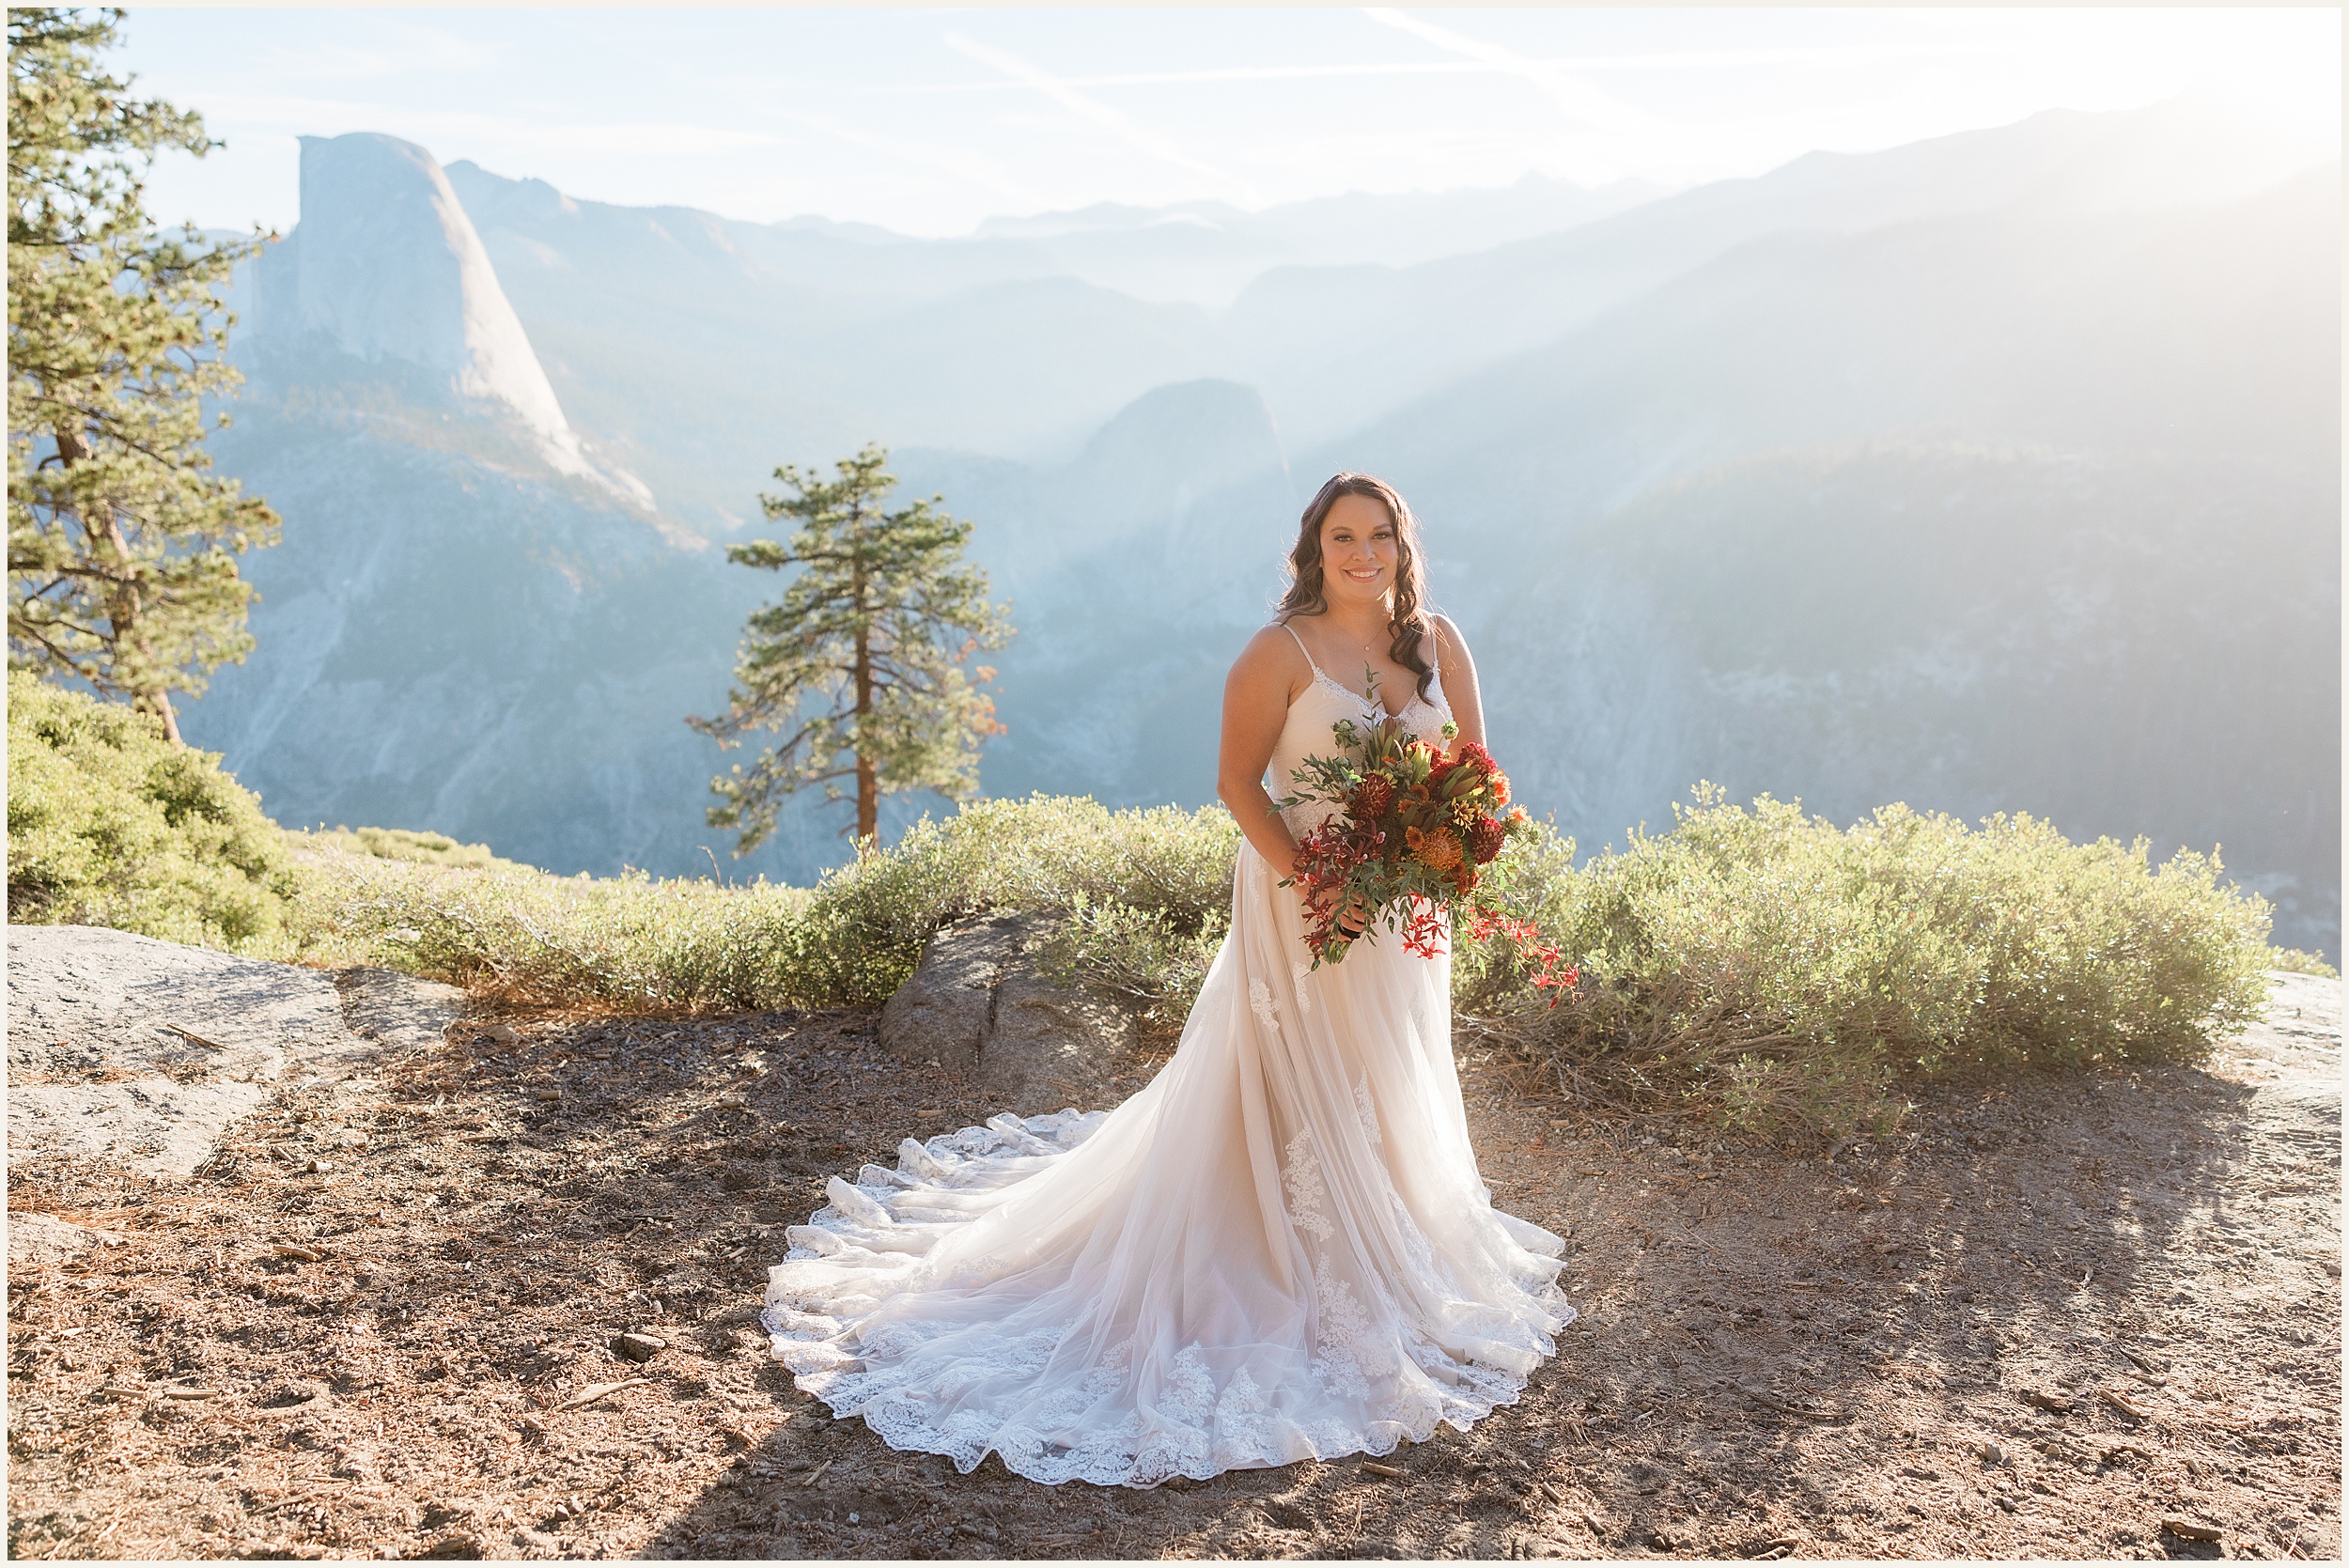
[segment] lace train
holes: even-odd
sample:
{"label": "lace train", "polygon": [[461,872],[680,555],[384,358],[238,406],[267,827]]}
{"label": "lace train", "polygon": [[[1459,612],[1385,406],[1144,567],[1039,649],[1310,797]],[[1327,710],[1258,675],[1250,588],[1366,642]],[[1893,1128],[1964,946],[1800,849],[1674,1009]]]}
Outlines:
{"label": "lace train", "polygon": [[[1367,1425],[1287,1408],[1241,1364],[1220,1379],[1206,1347],[1195,1342],[1175,1352],[1151,1405],[1088,1421],[1115,1401],[1134,1359],[1131,1340],[1109,1347],[1087,1373],[1010,1411],[964,1409],[941,1415],[935,1390],[988,1387],[1036,1389],[1085,1325],[1077,1317],[1055,1327],[1003,1324],[973,1336],[969,1323],[857,1326],[889,1295],[966,1288],[1001,1265],[993,1257],[961,1260],[951,1273],[926,1266],[920,1246],[937,1225],[962,1223],[956,1199],[998,1189],[1096,1133],[1108,1113],[1067,1110],[1042,1117],[996,1116],[984,1126],[902,1145],[896,1169],[864,1165],[856,1183],[830,1181],[831,1205],[786,1234],[792,1244],[765,1318],[777,1351],[800,1385],[841,1417],[859,1416],[893,1449],[946,1455],[966,1474],[995,1451],[1015,1472],[1038,1482],[1154,1486],[1177,1475],[1204,1481],[1227,1469],[1393,1451],[1402,1440],[1425,1441],[1442,1421],[1463,1429],[1519,1394],[1534,1358],[1554,1353],[1553,1332],[1575,1315],[1541,1268],[1517,1281],[1529,1300],[1548,1309],[1548,1323],[1493,1317],[1484,1350],[1498,1365],[1459,1359],[1421,1333],[1383,1345],[1335,1263],[1322,1178],[1306,1132],[1287,1151],[1285,1180],[1299,1229],[1321,1243],[1312,1281],[1323,1326],[1323,1353],[1306,1363],[1312,1385],[1326,1396],[1371,1408]],[[825,1296],[834,1315],[794,1309],[789,1298]],[[1434,1272],[1432,1251],[1415,1249]]]}

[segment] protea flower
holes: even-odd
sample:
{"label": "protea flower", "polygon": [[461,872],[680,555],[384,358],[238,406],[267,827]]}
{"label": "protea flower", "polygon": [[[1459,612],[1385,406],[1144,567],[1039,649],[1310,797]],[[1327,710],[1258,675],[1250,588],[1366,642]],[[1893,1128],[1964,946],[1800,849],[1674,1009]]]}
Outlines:
{"label": "protea flower", "polygon": [[1448,828],[1439,827],[1423,834],[1415,846],[1418,857],[1430,870],[1439,873],[1451,870],[1461,863],[1462,851],[1459,840]]}

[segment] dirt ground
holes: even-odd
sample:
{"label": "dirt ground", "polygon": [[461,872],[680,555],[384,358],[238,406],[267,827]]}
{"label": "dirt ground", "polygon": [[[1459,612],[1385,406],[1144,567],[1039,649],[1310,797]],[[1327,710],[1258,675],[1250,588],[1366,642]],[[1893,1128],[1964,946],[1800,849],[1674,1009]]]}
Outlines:
{"label": "dirt ground", "polygon": [[[873,1046],[871,1015],[770,1015],[687,1023],[527,1017],[470,1021],[366,1081],[281,1094],[185,1186],[62,1163],[12,1171],[8,1205],[110,1233],[73,1261],[14,1265],[8,1277],[9,1549],[13,1557],[2341,1557],[2340,985],[2281,976],[2270,1021],[2201,1068],[1944,1087],[1922,1095],[1907,1135],[1825,1160],[1672,1137],[1517,1096],[1495,1064],[1464,1048],[1463,1073],[1496,1200],[1571,1235],[1570,1296],[1583,1312],[1518,1405],[1371,1467],[1347,1459],[1138,1492],[1039,1484],[893,1452],[790,1388],[755,1326],[765,1269],[832,1173],[992,1111],[961,1083],[894,1064]],[[642,1364],[612,1348],[631,1329],[664,1343]]]}

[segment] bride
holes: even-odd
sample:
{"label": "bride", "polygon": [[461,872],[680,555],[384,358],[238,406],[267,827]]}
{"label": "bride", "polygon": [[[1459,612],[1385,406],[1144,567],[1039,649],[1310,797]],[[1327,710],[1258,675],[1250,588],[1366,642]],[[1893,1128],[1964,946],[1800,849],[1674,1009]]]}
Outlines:
{"label": "bride", "polygon": [[[766,1323],[797,1384],[843,1417],[859,1416],[892,1448],[946,1454],[966,1473],[990,1452],[1031,1480],[1134,1485],[1359,1452],[1381,1455],[1511,1403],[1574,1312],[1558,1291],[1560,1238],[1494,1208],[1475,1166],[1449,1040],[1449,952],[1417,957],[1382,927],[1352,942],[1341,963],[1312,969],[1304,940],[1309,910],[1280,880],[1327,805],[1277,810],[1265,775],[1282,795],[1306,754],[1333,754],[1332,724],[1390,711],[1429,743],[1483,737],[1473,667],[1456,627],[1425,610],[1415,520],[1398,494],[1377,478],[1344,473],[1324,485],[1304,514],[1280,615],[1241,651],[1225,686],[1219,791],[1243,828],[1230,926],[1171,1059],[1147,1086],[1113,1111],[1013,1117],[901,1146],[898,1166],[829,1183],[830,1205],[787,1233],[792,1250],[770,1270]],[[1350,908],[1340,924],[1360,930],[1368,910]]]}

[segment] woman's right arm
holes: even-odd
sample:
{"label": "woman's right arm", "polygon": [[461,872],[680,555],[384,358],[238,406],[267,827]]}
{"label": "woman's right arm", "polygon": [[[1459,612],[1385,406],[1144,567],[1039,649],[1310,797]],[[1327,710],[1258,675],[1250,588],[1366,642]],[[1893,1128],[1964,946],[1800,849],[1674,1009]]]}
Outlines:
{"label": "woman's right arm", "polygon": [[1217,794],[1234,815],[1250,844],[1284,877],[1293,866],[1298,846],[1262,781],[1284,724],[1290,697],[1308,663],[1290,634],[1278,625],[1262,629],[1243,649],[1227,677],[1223,702]]}

